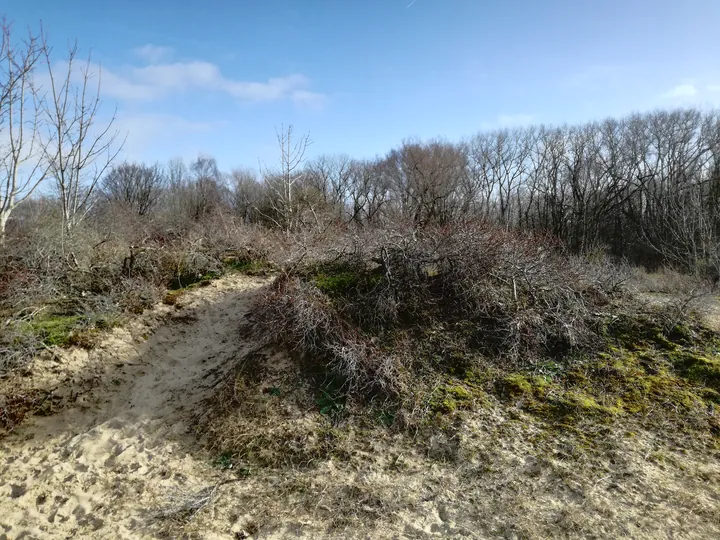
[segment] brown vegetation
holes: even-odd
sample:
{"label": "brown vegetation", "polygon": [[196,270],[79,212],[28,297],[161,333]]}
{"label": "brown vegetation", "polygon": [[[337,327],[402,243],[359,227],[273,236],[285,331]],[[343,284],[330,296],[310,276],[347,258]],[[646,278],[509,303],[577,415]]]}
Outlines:
{"label": "brown vegetation", "polygon": [[[77,81],[71,74],[78,49],[69,50],[68,72],[56,73],[43,35],[33,35],[18,49],[7,23],[0,28],[0,135],[0,200],[0,381],[23,375],[39,352],[54,354],[58,347],[93,348],[105,332],[163,301],[168,312],[181,311],[185,293],[230,272],[278,276],[254,304],[250,318],[259,349],[244,356],[194,426],[220,464],[247,476],[250,470],[293,470],[284,494],[310,514],[307,492],[326,502],[332,531],[346,531],[360,521],[403,512],[402,504],[422,506],[420,487],[390,497],[386,480],[321,491],[297,471],[327,468],[336,460],[369,470],[380,462],[392,479],[402,477],[402,452],[414,455],[414,471],[436,462],[459,484],[482,472],[498,478],[511,461],[497,463],[488,455],[522,439],[532,475],[543,476],[544,463],[561,478],[587,481],[567,463],[587,467],[598,482],[603,460],[638,461],[637,449],[616,434],[641,432],[656,448],[680,447],[695,456],[716,456],[720,424],[720,335],[694,313],[713,296],[720,272],[720,113],[691,110],[662,111],[576,126],[545,126],[481,133],[459,143],[407,141],[374,160],[355,160],[343,155],[305,159],[311,140],[283,127],[278,134],[279,164],[257,173],[243,169],[224,174],[211,156],[162,164],[111,163],[120,148],[111,122],[97,127],[99,89],[91,89],[89,70]],[[53,412],[49,393],[0,385],[0,427],[9,432],[27,415]],[[547,535],[596,532],[604,510],[598,508],[587,528],[569,515],[551,517],[536,511]],[[216,490],[203,489],[186,505],[175,505],[161,519],[194,516],[213,501]],[[48,66],[51,90],[40,94],[31,82],[43,59]],[[469,514],[488,486],[483,483],[457,505]],[[376,452],[371,440],[385,441],[393,456],[367,459],[357,456]],[[517,514],[517,534],[532,537],[534,529]],[[696,514],[696,521],[716,530],[711,511]],[[467,525],[447,528],[439,532],[464,535]],[[352,511],[337,512],[344,499],[353,500]],[[478,444],[480,429],[494,435]],[[488,534],[502,532],[502,526],[487,525]],[[476,515],[455,520],[473,524]]]}

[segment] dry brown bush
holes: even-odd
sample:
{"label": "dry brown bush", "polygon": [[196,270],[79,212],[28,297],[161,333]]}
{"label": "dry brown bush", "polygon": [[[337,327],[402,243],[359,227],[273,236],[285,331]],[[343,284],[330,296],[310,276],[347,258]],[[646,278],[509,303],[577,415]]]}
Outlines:
{"label": "dry brown bush", "polygon": [[601,345],[600,329],[605,310],[622,297],[624,284],[628,280],[627,268],[606,262],[596,263],[567,255],[558,244],[546,237],[511,232],[479,223],[434,229],[375,231],[374,236],[348,235],[325,250],[323,260],[305,260],[278,279],[268,294],[260,301],[254,314],[262,334],[281,339],[305,360],[341,379],[350,395],[397,397],[434,370],[461,368],[469,356],[479,356],[510,367],[530,366],[548,357],[561,359]]}
{"label": "dry brown bush", "polygon": [[371,395],[379,391],[391,395],[397,394],[402,383],[390,357],[382,353],[370,337],[342,317],[320,290],[296,276],[286,274],[278,278],[270,291],[259,303],[255,314],[257,322],[267,331],[271,330],[277,335],[282,335],[284,340],[306,360],[310,361],[316,366],[322,366],[329,374],[340,378],[348,392],[358,392]]}
{"label": "dry brown bush", "polygon": [[239,222],[235,218],[217,213],[174,230],[156,216],[140,216],[118,205],[105,204],[90,218],[68,234],[60,227],[51,212],[29,214],[23,222],[14,226],[14,231],[0,251],[0,349],[7,360],[2,369],[16,369],[27,363],[46,344],[31,331],[35,320],[57,317],[77,317],[78,330],[95,327],[97,321],[117,320],[123,313],[133,314],[139,313],[157,303],[168,288],[182,288],[201,279],[220,275],[237,262],[267,262],[285,255],[288,239]]}

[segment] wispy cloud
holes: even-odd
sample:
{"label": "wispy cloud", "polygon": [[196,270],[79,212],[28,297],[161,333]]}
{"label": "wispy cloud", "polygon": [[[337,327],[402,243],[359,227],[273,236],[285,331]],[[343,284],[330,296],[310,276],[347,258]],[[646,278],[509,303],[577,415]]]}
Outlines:
{"label": "wispy cloud", "polygon": [[669,106],[676,107],[715,107],[720,106],[720,85],[715,82],[710,82],[706,79],[698,78],[683,81],[664,92],[656,96],[657,105],[665,107]]}
{"label": "wispy cloud", "polygon": [[149,63],[154,64],[166,60],[171,57],[174,51],[171,47],[161,46],[151,44],[147,44],[143,46],[135,48],[133,51],[139,58]]}
{"label": "wispy cloud", "polygon": [[683,83],[672,88],[663,94],[663,97],[670,99],[679,99],[696,97],[699,92],[695,84],[691,83]]}
{"label": "wispy cloud", "polygon": [[167,158],[181,151],[197,152],[197,138],[223,128],[224,122],[204,122],[192,121],[176,115],[170,114],[140,113],[127,113],[119,112],[114,126],[123,137],[127,135],[122,154],[124,159],[148,159],[147,153],[149,148],[158,151],[158,141],[173,141],[173,149],[166,155],[161,157]]}
{"label": "wispy cloud", "polygon": [[[104,96],[126,102],[149,101],[157,100],[173,95],[177,95],[200,91],[223,94],[242,102],[270,102],[288,100],[297,104],[317,108],[322,106],[327,98],[323,94],[312,91],[309,79],[303,75],[297,74],[271,78],[265,81],[247,81],[230,78],[223,75],[218,65],[203,61],[188,61],[190,62],[156,63],[141,67],[129,66],[119,70],[113,70],[94,64],[89,65],[90,72],[102,77],[102,92]],[[60,63],[56,65],[61,72],[67,69],[67,64]],[[74,76],[79,79],[83,68],[79,66]]]}
{"label": "wispy cloud", "polygon": [[295,103],[309,109],[319,110],[323,108],[327,101],[327,96],[323,94],[315,92],[303,90],[297,90],[292,93],[291,99]]}
{"label": "wispy cloud", "polygon": [[599,86],[616,85],[620,79],[623,70],[620,66],[610,65],[593,65],[573,73],[561,80],[562,86],[575,89],[588,87],[589,86],[595,87]]}
{"label": "wispy cloud", "polygon": [[501,114],[492,120],[481,122],[481,127],[486,130],[495,129],[526,126],[533,123],[537,120],[533,115],[525,114]]}

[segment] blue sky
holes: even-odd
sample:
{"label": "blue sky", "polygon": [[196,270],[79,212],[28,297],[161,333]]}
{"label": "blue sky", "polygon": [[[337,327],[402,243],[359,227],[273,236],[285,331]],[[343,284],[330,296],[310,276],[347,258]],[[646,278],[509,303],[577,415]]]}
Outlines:
{"label": "blue sky", "polygon": [[259,0],[251,1],[127,0],[115,2],[92,0],[5,0],[0,8],[18,28],[42,22],[59,57],[68,40],[73,40],[101,66],[104,104],[118,107],[117,127],[128,136],[124,152],[129,159],[152,161],[181,156],[191,159],[201,153],[214,155],[225,170],[240,166],[258,167],[258,160],[272,164],[276,154],[275,126],[293,124],[297,132],[309,132],[312,140],[311,154],[343,152],[361,158],[383,153],[407,137],[459,139],[481,130],[532,123],[570,123],[660,108],[693,105],[705,108],[720,105],[720,1],[716,0],[523,0]]}

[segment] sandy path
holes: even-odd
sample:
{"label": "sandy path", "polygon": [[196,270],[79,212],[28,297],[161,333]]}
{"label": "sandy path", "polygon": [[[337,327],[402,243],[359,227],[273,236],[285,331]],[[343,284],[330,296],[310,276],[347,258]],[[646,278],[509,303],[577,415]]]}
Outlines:
{"label": "sandy path", "polygon": [[[198,460],[187,453],[197,443],[188,428],[200,402],[207,397],[234,359],[252,346],[241,339],[239,328],[252,298],[266,281],[233,275],[186,294],[181,300],[179,309],[159,306],[160,318],[166,320],[149,336],[119,328],[92,353],[99,383],[74,406],[52,416],[34,418],[0,443],[0,538],[152,538],[158,512],[168,509],[168,503],[209,486],[218,473],[207,460]],[[72,353],[65,360],[72,363]]]}

